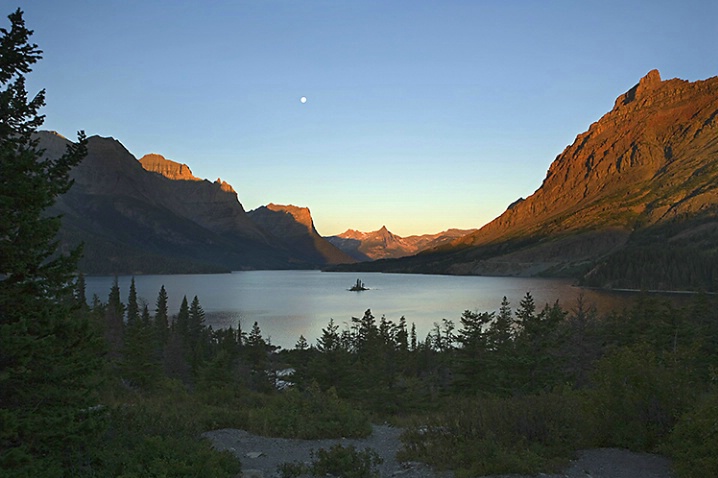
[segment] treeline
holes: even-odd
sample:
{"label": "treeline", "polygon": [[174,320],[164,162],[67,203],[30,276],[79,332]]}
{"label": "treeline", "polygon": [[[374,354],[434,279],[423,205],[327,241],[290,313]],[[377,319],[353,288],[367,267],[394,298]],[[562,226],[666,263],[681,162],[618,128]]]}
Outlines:
{"label": "treeline", "polygon": [[108,370],[128,387],[140,390],[153,390],[166,379],[176,380],[190,389],[214,383],[240,383],[252,390],[266,391],[274,388],[269,360],[276,347],[262,337],[261,331],[256,321],[249,332],[233,327],[215,330],[205,324],[205,313],[196,295],[191,301],[183,297],[179,310],[173,315],[168,309],[168,294],[162,285],[153,307],[138,298],[133,277],[131,281],[126,303],[122,302],[120,289],[116,279],[105,302],[95,295],[88,306],[85,297],[84,277],[80,275],[77,280],[76,293],[79,308],[88,314],[106,341]]}
{"label": "treeline", "polygon": [[[670,303],[642,297],[632,307],[603,316],[580,298],[568,311],[557,302],[539,307],[528,292],[514,309],[505,298],[495,312],[464,311],[456,322],[444,319],[422,338],[403,316],[397,321],[375,317],[369,309],[342,329],[331,319],[314,345],[301,336],[292,350],[280,350],[264,340],[256,322],[248,333],[238,329],[214,330],[204,324],[204,314],[196,296],[189,304],[185,297],[179,311],[169,318],[164,287],[160,291],[153,312],[136,306],[136,294],[131,284],[126,307],[119,302],[115,284],[106,304],[95,299],[89,312],[103,323],[115,375],[130,393],[162,395],[173,382],[193,398],[195,410],[212,410],[212,425],[243,428],[267,435],[310,438],[367,435],[369,416],[406,426],[404,459],[419,460],[466,475],[515,472],[533,473],[561,465],[582,447],[618,447],[664,453],[674,457],[680,476],[695,476],[697,462],[702,472],[718,465],[705,441],[715,443],[707,417],[718,418],[718,395],[714,387],[718,370],[718,325],[714,298],[698,295],[691,306],[677,310]],[[115,324],[124,323],[120,345]],[[124,311],[124,321],[117,322],[119,312]]]}
{"label": "treeline", "polygon": [[370,413],[406,425],[404,459],[419,460],[469,476],[497,473],[536,473],[566,462],[580,447],[618,447],[664,453],[673,457],[681,476],[705,476],[706,470],[718,471],[718,462],[711,451],[716,439],[709,417],[718,420],[718,395],[715,388],[718,368],[718,324],[715,299],[699,295],[691,306],[681,309],[643,296],[629,309],[601,316],[580,298],[571,310],[564,309],[558,302],[538,308],[529,292],[514,310],[505,298],[497,312],[464,311],[457,323],[444,319],[421,341],[402,317],[397,324],[383,317],[376,319],[369,309],[342,331],[331,320],[313,347],[300,338],[294,350],[279,353],[296,368],[295,380],[299,390],[318,386]]}
{"label": "treeline", "polygon": [[718,257],[713,250],[688,246],[676,247],[664,243],[662,244],[640,247],[630,247],[614,254],[584,277],[581,283],[587,286],[644,290],[680,290],[718,292]]}

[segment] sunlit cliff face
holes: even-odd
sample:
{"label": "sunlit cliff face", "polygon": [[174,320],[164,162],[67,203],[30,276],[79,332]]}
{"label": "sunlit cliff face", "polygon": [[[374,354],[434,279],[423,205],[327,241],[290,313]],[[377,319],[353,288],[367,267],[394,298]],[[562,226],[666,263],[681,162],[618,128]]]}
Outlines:
{"label": "sunlit cliff face", "polygon": [[614,107],[563,151],[551,165],[541,187],[530,197],[515,204],[499,217],[470,237],[462,239],[465,244],[479,245],[508,236],[542,233],[552,234],[589,228],[612,226],[630,230],[638,223],[655,223],[683,213],[694,211],[718,200],[715,192],[718,185],[715,159],[718,155],[718,128],[716,121],[718,110],[718,77],[692,83],[678,79],[662,81],[658,72],[654,69],[632,89],[617,98]]}

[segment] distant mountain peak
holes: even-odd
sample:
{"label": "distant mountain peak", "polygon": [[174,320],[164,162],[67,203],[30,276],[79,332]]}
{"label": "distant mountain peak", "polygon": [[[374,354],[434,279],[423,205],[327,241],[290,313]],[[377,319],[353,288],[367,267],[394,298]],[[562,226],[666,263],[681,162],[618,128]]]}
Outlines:
{"label": "distant mountain peak", "polygon": [[333,264],[354,262],[353,258],[340,250],[318,234],[314,226],[309,208],[290,205],[282,205],[271,203],[248,212],[249,216],[257,225],[276,237],[284,240],[287,248],[299,257],[302,257],[318,264]]}
{"label": "distant mountain peak", "polygon": [[384,225],[378,231],[365,232],[349,229],[341,234],[327,238],[330,242],[359,260],[363,261],[380,259],[405,257],[445,243],[474,231],[470,230],[451,229],[435,234],[428,234],[416,236],[402,237],[394,234]]}
{"label": "distant mountain peak", "polygon": [[314,230],[313,220],[309,208],[292,205],[282,205],[270,203],[266,207],[271,211],[287,213],[293,217],[295,221],[303,225],[310,230]]}
{"label": "distant mountain peak", "polygon": [[178,180],[184,180],[201,181],[202,179],[194,176],[188,165],[170,160],[159,154],[151,153],[143,156],[139,161],[142,166],[145,170],[157,173],[169,179]]}

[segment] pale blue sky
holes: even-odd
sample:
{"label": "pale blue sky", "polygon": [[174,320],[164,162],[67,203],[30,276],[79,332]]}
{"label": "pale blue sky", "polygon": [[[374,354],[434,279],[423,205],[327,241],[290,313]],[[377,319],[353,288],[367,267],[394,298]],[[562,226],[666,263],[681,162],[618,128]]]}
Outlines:
{"label": "pale blue sky", "polygon": [[20,5],[45,57],[28,77],[30,92],[47,89],[46,128],[72,138],[77,130],[118,139],[138,158],[150,151],[189,165],[196,176],[229,181],[247,211],[270,202],[310,207],[319,233],[333,235],[350,228],[369,231],[385,225],[398,235],[433,233],[453,227],[477,228],[499,215],[513,200],[530,195],[539,187],[551,162],[578,134],[612,108],[614,100],[655,67],[664,78],[703,79],[718,75],[718,52],[715,35],[718,18],[718,1],[581,1],[420,1],[265,0],[237,1],[34,0],[15,3],[2,0],[3,18]]}

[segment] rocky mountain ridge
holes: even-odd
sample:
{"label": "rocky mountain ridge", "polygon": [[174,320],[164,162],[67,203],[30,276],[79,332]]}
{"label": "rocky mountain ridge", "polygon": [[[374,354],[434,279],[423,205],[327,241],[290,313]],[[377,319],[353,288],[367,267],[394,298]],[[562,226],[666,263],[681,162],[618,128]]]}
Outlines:
{"label": "rocky mountain ridge", "polygon": [[[150,273],[209,272],[250,269],[314,268],[338,261],[327,261],[312,251],[304,251],[300,245],[288,246],[287,238],[277,237],[255,223],[244,210],[233,188],[221,180],[212,182],[194,177],[188,167],[157,155],[146,156],[139,162],[117,139],[94,136],[88,139],[88,156],[70,173],[75,183],[68,193],[60,197],[51,212],[63,214],[63,224],[60,234],[61,243],[67,247],[81,242],[85,244],[81,270],[90,273]],[[60,156],[69,141],[52,132],[39,132],[38,137],[46,155]]]}
{"label": "rocky mountain ridge", "polygon": [[354,258],[342,251],[320,236],[315,228],[309,208],[290,205],[279,205],[271,203],[266,206],[262,206],[249,212],[250,219],[261,228],[273,236],[281,239],[285,247],[298,257],[303,257],[306,261],[321,264],[332,264],[351,263],[356,262]]}
{"label": "rocky mountain ridge", "polygon": [[416,235],[405,237],[401,237],[390,232],[385,225],[378,230],[371,232],[363,232],[350,229],[339,235],[326,237],[329,242],[359,261],[371,261],[381,259],[406,257],[445,243],[474,231],[470,230],[451,229],[435,234]]}
{"label": "rocky mountain ridge", "polygon": [[[543,274],[579,277],[590,285],[642,288],[704,288],[710,286],[713,267],[717,278],[718,210],[718,77],[692,82],[678,79],[662,80],[658,71],[653,70],[628,91],[617,98],[611,110],[577,137],[552,163],[540,188],[528,198],[516,201],[500,216],[477,231],[409,258],[397,261],[383,261],[365,266],[374,270],[499,275],[532,275]],[[637,257],[643,257],[643,263],[636,266]],[[684,278],[675,281],[668,276]]]}

